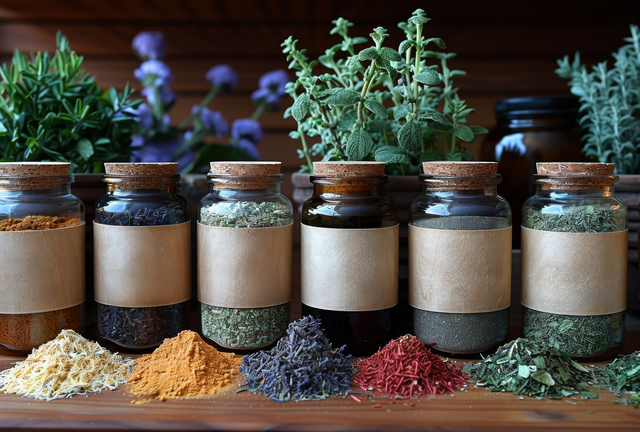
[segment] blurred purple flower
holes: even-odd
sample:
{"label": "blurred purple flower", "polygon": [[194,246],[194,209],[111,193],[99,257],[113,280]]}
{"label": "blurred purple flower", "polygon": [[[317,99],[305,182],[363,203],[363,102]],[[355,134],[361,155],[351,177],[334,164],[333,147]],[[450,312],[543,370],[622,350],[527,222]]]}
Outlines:
{"label": "blurred purple flower", "polygon": [[192,115],[198,115],[204,128],[208,131],[214,133],[218,137],[229,134],[229,128],[228,123],[221,113],[218,111],[213,111],[206,107],[199,109],[199,105],[193,105],[191,112]]}
{"label": "blurred purple flower", "polygon": [[[168,87],[161,87],[159,91],[161,101],[165,107],[169,107],[173,105],[177,97],[174,91]],[[150,105],[154,105],[156,103],[155,100],[156,98],[154,89],[151,87],[146,87],[141,90],[141,94],[146,97],[147,100]]]}
{"label": "blurred purple flower", "polygon": [[[132,146],[141,146],[141,148],[133,151],[131,158],[131,162],[171,162],[173,156],[183,143],[183,138],[177,138],[162,140],[147,139],[142,136],[136,136],[132,142]],[[183,169],[193,160],[196,154],[189,150],[177,159],[179,172]]]}
{"label": "blurred purple flower", "polygon": [[262,76],[259,81],[259,89],[253,92],[251,96],[252,100],[257,104],[265,103],[269,110],[278,110],[281,98],[285,95],[285,87],[289,80],[288,75],[285,70],[279,69],[267,73]]}
{"label": "blurred purple flower", "polygon": [[134,37],[132,44],[132,48],[136,55],[143,60],[147,60],[152,59],[159,60],[164,58],[167,52],[167,45],[164,39],[162,32],[156,31],[143,31]]}
{"label": "blurred purple flower", "polygon": [[145,103],[141,103],[137,110],[137,121],[139,126],[143,129],[147,130],[151,128],[153,124],[153,117],[151,108]]}
{"label": "blurred purple flower", "polygon": [[259,143],[263,137],[263,132],[260,123],[254,120],[246,118],[248,119],[237,119],[232,123],[231,132],[232,137],[239,141],[240,140],[245,139],[250,141],[255,144]]}
{"label": "blurred purple flower", "polygon": [[253,142],[249,140],[245,139],[240,139],[236,142],[232,142],[231,145],[236,147],[242,150],[248,154],[253,160],[258,160],[260,157],[260,152]]}
{"label": "blurred purple flower", "polygon": [[235,89],[238,83],[238,77],[236,73],[230,66],[226,64],[221,64],[213,67],[206,73],[205,78],[213,87],[220,87],[224,91],[231,91]]}
{"label": "blurred purple flower", "polygon": [[169,67],[163,62],[159,60],[149,60],[142,63],[138,69],[135,69],[134,74],[137,79],[146,86],[150,86],[154,85],[158,87],[165,87],[173,81],[173,76]]}

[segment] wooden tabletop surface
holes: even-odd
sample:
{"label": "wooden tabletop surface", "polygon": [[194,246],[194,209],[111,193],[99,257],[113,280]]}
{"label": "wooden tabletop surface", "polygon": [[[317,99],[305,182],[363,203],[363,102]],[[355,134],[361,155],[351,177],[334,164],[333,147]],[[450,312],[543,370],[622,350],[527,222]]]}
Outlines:
{"label": "wooden tabletop surface", "polygon": [[[482,431],[513,430],[523,431],[534,430],[640,430],[640,409],[614,404],[616,397],[606,391],[599,391],[601,399],[587,400],[567,398],[560,400],[538,400],[528,397],[523,400],[509,393],[492,393],[480,388],[474,388],[454,394],[407,401],[384,398],[374,392],[356,395],[361,401],[341,397],[321,401],[277,403],[250,392],[236,393],[237,383],[224,392],[207,399],[173,400],[132,405],[135,398],[128,394],[124,385],[117,390],[47,402],[12,395],[0,394],[0,428],[12,430],[23,427],[38,430],[58,430],[89,429],[98,431],[130,429],[145,430],[345,430],[353,431],[370,430],[434,430],[443,431],[476,430]],[[640,333],[634,332],[629,334],[622,353],[629,353],[640,349]],[[0,371],[22,358],[0,356]]]}

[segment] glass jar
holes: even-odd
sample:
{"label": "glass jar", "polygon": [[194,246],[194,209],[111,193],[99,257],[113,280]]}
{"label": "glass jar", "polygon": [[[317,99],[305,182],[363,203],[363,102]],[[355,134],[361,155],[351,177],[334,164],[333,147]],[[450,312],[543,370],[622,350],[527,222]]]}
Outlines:
{"label": "glass jar", "polygon": [[420,180],[423,184],[423,194],[414,201],[410,208],[409,241],[409,302],[413,309],[414,334],[422,341],[443,352],[455,354],[475,354],[485,352],[506,341],[509,325],[509,313],[511,289],[511,241],[512,223],[510,205],[495,191],[500,180],[496,162],[425,162]]}
{"label": "glass jar", "polygon": [[[512,205],[513,219],[517,221],[521,220],[521,212],[524,201],[534,193],[532,181],[536,162],[581,161],[587,160],[581,151],[583,146],[581,141],[582,133],[579,123],[579,99],[571,96],[539,96],[514,98],[499,100],[495,106],[496,126],[487,134],[481,144],[480,159],[500,162],[499,171],[504,180],[499,187],[499,192]],[[513,248],[520,248],[520,233],[517,229],[513,234]]]}
{"label": "glass jar", "polygon": [[304,203],[301,218],[301,295],[303,316],[310,315],[320,319],[327,335],[335,347],[347,345],[346,352],[355,355],[370,355],[390,340],[392,327],[392,312],[398,301],[398,261],[399,235],[397,210],[383,193],[387,178],[384,174],[385,163],[381,162],[314,162],[315,175],[310,178],[314,188],[313,196]]}
{"label": "glass jar", "polygon": [[618,352],[623,342],[627,284],[627,209],[623,201],[614,195],[614,186],[618,178],[614,173],[615,164],[589,163],[538,163],[538,175],[534,176],[536,194],[525,202],[523,209],[522,232],[522,303],[524,307],[524,335],[546,343],[577,358],[595,360],[610,358]]}
{"label": "glass jar", "polygon": [[71,329],[82,333],[84,324],[85,282],[85,214],[83,202],[71,193],[70,185],[74,180],[69,163],[55,162],[17,162],[13,163],[0,163],[0,275],[0,291],[2,295],[0,306],[0,352],[9,355],[26,355],[34,348],[55,338],[62,329]]}
{"label": "glass jar", "polygon": [[208,180],[211,185],[210,193],[201,200],[198,207],[198,297],[201,303],[201,319],[203,335],[223,349],[242,350],[262,349],[273,344],[285,334],[288,326],[292,287],[293,209],[291,203],[280,191],[280,185],[284,180],[284,175],[280,173],[281,162],[212,162]]}
{"label": "glass jar", "polygon": [[190,222],[187,201],[176,192],[178,179],[177,163],[106,163],[103,179],[107,186],[107,193],[96,201],[94,228],[94,271],[97,335],[102,340],[128,350],[143,350],[157,347],[166,338],[173,337],[188,327],[191,292],[190,233]]}

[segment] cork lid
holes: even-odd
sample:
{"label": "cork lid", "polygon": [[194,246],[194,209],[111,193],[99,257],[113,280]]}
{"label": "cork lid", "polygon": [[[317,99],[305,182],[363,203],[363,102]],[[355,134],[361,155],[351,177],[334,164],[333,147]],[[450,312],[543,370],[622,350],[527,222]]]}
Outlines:
{"label": "cork lid", "polygon": [[7,189],[28,190],[56,188],[72,181],[69,177],[70,175],[70,163],[66,162],[28,162],[0,162],[0,179],[6,179],[2,183],[2,187]]}
{"label": "cork lid", "polygon": [[177,168],[178,164],[173,162],[163,163],[157,163],[105,163],[105,173],[111,175],[125,175],[129,176],[144,175],[177,175]]}
{"label": "cork lid", "polygon": [[281,166],[281,162],[261,161],[216,161],[210,163],[210,178],[215,189],[266,189],[271,187],[276,183],[281,182],[283,177],[280,173]]}
{"label": "cork lid", "polygon": [[348,161],[332,161],[330,162],[314,162],[314,176],[335,178],[354,177],[379,177],[384,175],[385,166],[385,162],[367,161],[356,161],[352,162]]}
{"label": "cork lid", "polygon": [[611,163],[583,162],[553,162],[551,163],[537,163],[536,166],[538,175],[534,176],[534,182],[541,185],[541,190],[595,190],[613,186],[617,182],[618,177],[614,175],[615,169],[615,164]]}
{"label": "cork lid", "polygon": [[500,178],[497,174],[498,162],[476,161],[433,161],[431,162],[423,162],[422,166],[424,174],[421,178],[429,188],[440,189],[445,188],[449,189],[468,190],[482,189],[494,187]]}

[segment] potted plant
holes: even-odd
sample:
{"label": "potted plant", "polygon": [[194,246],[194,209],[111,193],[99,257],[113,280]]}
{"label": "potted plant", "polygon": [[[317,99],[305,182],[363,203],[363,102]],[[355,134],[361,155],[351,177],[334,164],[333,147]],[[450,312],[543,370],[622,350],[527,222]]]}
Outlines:
{"label": "potted plant", "polygon": [[637,265],[638,231],[640,220],[638,213],[638,204],[640,200],[640,28],[635,25],[630,25],[631,36],[624,39],[626,43],[613,53],[614,61],[612,66],[602,61],[589,70],[581,61],[579,53],[575,54],[573,61],[567,56],[557,62],[559,66],[556,72],[559,76],[569,81],[570,91],[579,98],[583,115],[580,122],[582,128],[585,133],[583,152],[588,156],[601,162],[614,163],[621,182],[616,186],[616,195],[624,200],[629,210],[629,230],[630,262]]}
{"label": "potted plant", "polygon": [[[388,30],[378,26],[370,35],[373,45],[363,49],[355,48],[368,40],[363,37],[351,37],[348,29],[354,24],[342,18],[333,21],[334,27],[330,33],[341,36],[341,42],[329,48],[316,60],[309,60],[305,50],[296,48],[297,42],[291,35],[282,45],[291,69],[296,71],[297,79],[287,85],[286,91],[294,100],[293,106],[285,111],[285,117],[293,116],[297,123],[297,130],[291,132],[290,137],[301,140],[301,148],[298,152],[304,163],[293,179],[295,186],[303,185],[307,179],[301,175],[313,173],[312,157],[317,157],[324,161],[341,160],[373,160],[387,162],[386,173],[399,176],[414,176],[420,173],[421,162],[433,160],[470,160],[473,155],[463,147],[465,142],[476,142],[476,135],[488,132],[484,127],[467,125],[467,117],[475,112],[459,96],[452,78],[465,75],[463,71],[450,69],[448,63],[456,54],[428,50],[432,44],[444,50],[445,44],[442,39],[424,37],[424,27],[429,20],[421,9],[417,9],[409,20],[399,24],[406,37],[397,50],[384,45]],[[389,188],[393,189],[396,181],[408,184],[416,193],[420,190],[416,177],[405,180],[390,179]],[[304,201],[302,192],[293,197]],[[413,202],[411,197],[406,204]]]}

